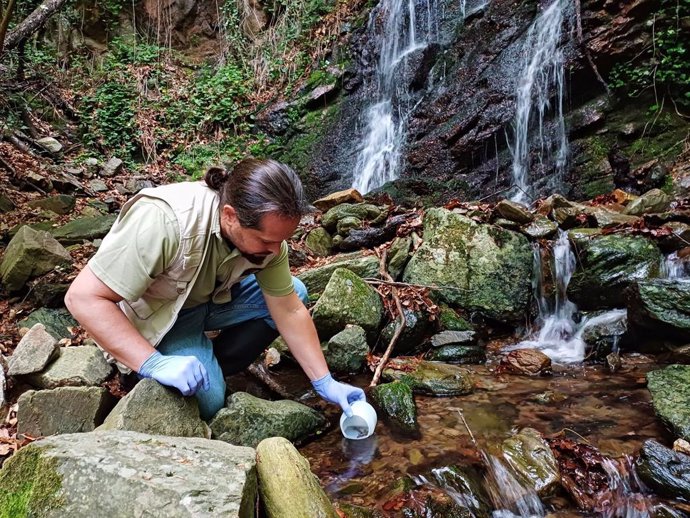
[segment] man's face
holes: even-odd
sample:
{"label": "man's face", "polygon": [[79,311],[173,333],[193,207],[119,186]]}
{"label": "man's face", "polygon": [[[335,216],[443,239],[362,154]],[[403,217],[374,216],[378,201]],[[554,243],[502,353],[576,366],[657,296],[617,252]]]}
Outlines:
{"label": "man's face", "polygon": [[269,254],[279,254],[282,241],[289,239],[299,224],[299,218],[285,218],[274,213],[270,213],[263,216],[258,229],[252,229],[241,226],[235,212],[234,208],[226,204],[221,211],[221,232],[224,238],[232,243],[242,254],[246,259],[255,264],[261,264]]}

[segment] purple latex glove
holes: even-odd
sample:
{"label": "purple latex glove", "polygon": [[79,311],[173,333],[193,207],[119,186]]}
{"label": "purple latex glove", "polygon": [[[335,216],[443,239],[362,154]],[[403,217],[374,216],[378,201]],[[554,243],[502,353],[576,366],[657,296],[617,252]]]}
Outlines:
{"label": "purple latex glove", "polygon": [[139,375],[144,378],[151,378],[164,385],[176,388],[185,396],[194,395],[202,386],[207,391],[210,387],[209,376],[203,364],[194,356],[164,356],[157,351],[144,361],[139,370]]}
{"label": "purple latex glove", "polygon": [[365,393],[362,389],[343,383],[337,381],[333,379],[330,373],[319,379],[312,381],[312,385],[318,394],[327,401],[340,405],[347,417],[352,417],[352,412],[350,403],[360,400],[366,401]]}

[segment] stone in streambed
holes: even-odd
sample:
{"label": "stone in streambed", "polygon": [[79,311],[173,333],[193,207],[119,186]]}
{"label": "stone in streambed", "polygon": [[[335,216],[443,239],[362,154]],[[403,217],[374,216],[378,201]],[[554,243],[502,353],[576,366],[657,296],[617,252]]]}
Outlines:
{"label": "stone in streambed", "polygon": [[256,462],[261,495],[267,518],[338,518],[338,515],[319,482],[311,471],[308,462],[287,439],[280,437],[271,437],[260,442],[256,450]]}
{"label": "stone in streambed", "polygon": [[551,375],[551,359],[541,351],[530,349],[517,349],[510,352],[501,359],[499,366],[500,371],[531,376],[542,375]]}
{"label": "stone in streambed", "polygon": [[653,439],[648,439],[643,445],[636,463],[636,472],[642,481],[660,495],[672,498],[690,499],[690,456],[672,450],[663,446]]}
{"label": "stone in streambed", "polygon": [[378,385],[372,391],[371,395],[375,404],[389,424],[395,429],[407,434],[413,435],[419,433],[416,407],[412,390],[409,385],[401,381],[395,381],[395,382]]}
{"label": "stone in streambed", "polygon": [[361,371],[366,363],[366,360],[369,350],[364,329],[357,325],[348,325],[345,329],[332,337],[328,342],[324,348],[324,356],[329,367],[333,372],[342,373],[356,373]]}
{"label": "stone in streambed", "polygon": [[383,372],[383,378],[387,381],[399,380],[408,384],[415,393],[436,396],[449,396],[469,394],[474,390],[474,381],[469,370],[452,365],[437,362],[421,361],[414,359],[397,358],[389,362],[388,366]]}
{"label": "stone in streambed", "polygon": [[690,441],[690,366],[682,365],[669,365],[663,369],[647,372],[648,388],[652,397],[652,404],[657,415],[666,426],[677,436]]}
{"label": "stone in streambed", "polygon": [[197,400],[193,397],[185,397],[151,379],[142,379],[129,394],[120,400],[98,429],[99,431],[122,430],[168,436],[208,438],[210,434],[207,426],[200,418]]}
{"label": "stone in streambed", "polygon": [[502,454],[507,463],[523,482],[536,491],[539,495],[544,496],[553,492],[560,483],[560,476],[557,462],[551,449],[539,432],[531,428],[524,428],[518,433],[502,442]]}
{"label": "stone in streambed", "polygon": [[325,419],[316,411],[298,402],[289,400],[271,401],[264,400],[243,392],[237,392],[228,397],[226,407],[220,410],[210,423],[214,438],[234,444],[254,447],[266,438],[273,437],[283,437],[291,441],[301,441],[322,431],[326,425]]}

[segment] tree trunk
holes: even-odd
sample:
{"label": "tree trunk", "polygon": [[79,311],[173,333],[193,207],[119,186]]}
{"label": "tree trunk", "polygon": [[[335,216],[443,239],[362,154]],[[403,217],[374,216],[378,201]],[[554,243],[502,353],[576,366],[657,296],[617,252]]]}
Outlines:
{"label": "tree trunk", "polygon": [[4,49],[0,52],[13,49],[20,43],[26,39],[42,27],[45,22],[67,2],[67,0],[46,0],[15,28],[12,32],[8,34],[4,43]]}
{"label": "tree trunk", "polygon": [[8,28],[9,22],[12,16],[15,4],[15,0],[9,0],[7,7],[4,11],[0,7],[0,15],[2,15],[0,19],[0,55],[2,55],[6,33]]}

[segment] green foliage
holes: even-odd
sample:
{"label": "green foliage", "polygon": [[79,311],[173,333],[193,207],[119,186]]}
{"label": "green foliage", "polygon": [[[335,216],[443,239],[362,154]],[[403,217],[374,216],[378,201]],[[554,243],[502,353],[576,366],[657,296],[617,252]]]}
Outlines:
{"label": "green foliage", "polygon": [[[617,64],[610,73],[609,81],[612,87],[622,93],[631,97],[637,97],[643,92],[653,88],[659,99],[668,94],[674,102],[690,107],[690,42],[682,26],[690,16],[690,0],[661,0],[661,6],[654,14],[649,24],[649,31],[654,43],[633,61],[625,64]],[[653,111],[658,111],[662,106],[656,105],[649,108]]]}
{"label": "green foliage", "polygon": [[247,115],[249,110],[247,77],[243,70],[234,64],[227,64],[216,70],[205,68],[196,81],[189,100],[190,104],[189,109],[198,119],[198,123],[202,125],[216,125],[235,128],[241,120]]}
{"label": "green foliage", "polygon": [[134,122],[135,112],[136,90],[131,83],[109,81],[98,87],[93,95],[84,99],[84,111],[93,113],[89,127],[85,129],[85,136],[91,145],[98,143],[127,158],[131,158],[136,148],[137,137],[138,131]]}

